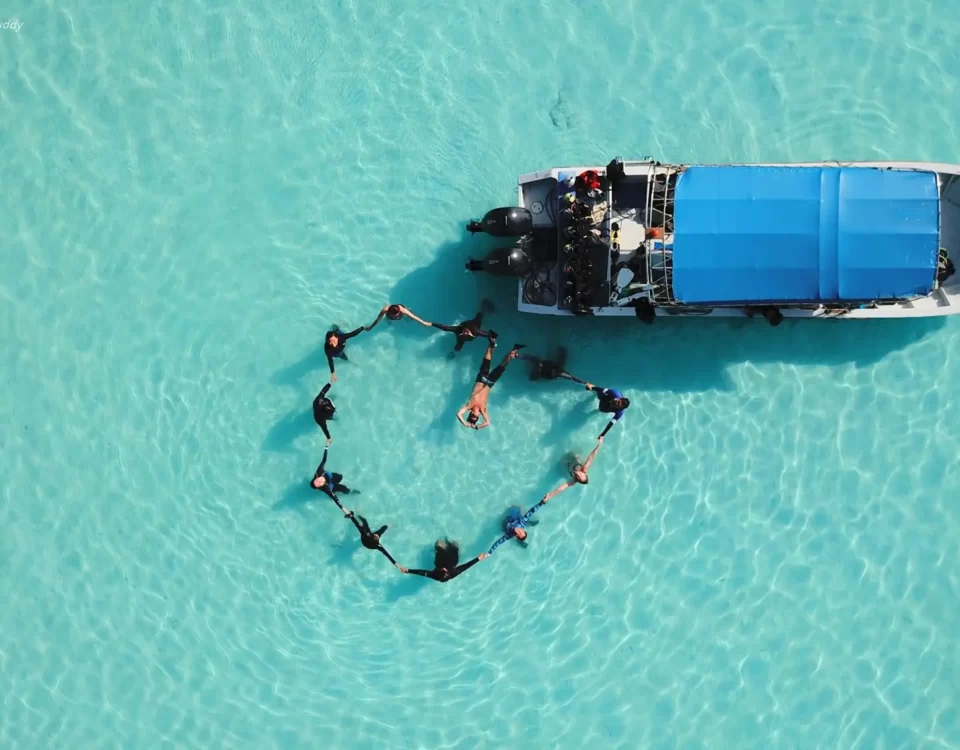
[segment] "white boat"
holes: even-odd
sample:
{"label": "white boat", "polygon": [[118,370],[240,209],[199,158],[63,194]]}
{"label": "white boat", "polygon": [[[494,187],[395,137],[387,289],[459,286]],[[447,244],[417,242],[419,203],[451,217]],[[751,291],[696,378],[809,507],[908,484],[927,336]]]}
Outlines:
{"label": "white boat", "polygon": [[467,229],[520,240],[467,265],[468,269],[518,277],[518,309],[523,312],[554,315],[636,316],[650,323],[656,316],[762,316],[775,325],[783,318],[901,318],[960,314],[960,275],[955,273],[951,258],[960,258],[960,165],[917,162],[831,162],[700,165],[663,164],[652,160],[627,162],[616,159],[606,166],[557,168],[520,176],[517,206],[495,209]]}

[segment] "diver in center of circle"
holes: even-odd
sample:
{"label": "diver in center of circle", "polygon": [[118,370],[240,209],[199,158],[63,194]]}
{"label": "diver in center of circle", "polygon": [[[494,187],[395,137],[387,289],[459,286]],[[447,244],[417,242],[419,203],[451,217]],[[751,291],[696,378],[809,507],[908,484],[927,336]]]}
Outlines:
{"label": "diver in center of circle", "polygon": [[480,561],[487,557],[488,553],[482,553],[475,558],[464,564],[459,564],[459,557],[460,551],[457,543],[446,540],[438,540],[435,544],[434,570],[408,569],[398,565],[399,570],[403,573],[423,576],[439,582],[446,582],[456,577]]}
{"label": "diver in center of circle", "polygon": [[521,355],[521,359],[531,363],[530,380],[553,380],[562,378],[585,385],[587,382],[571,375],[564,370],[568,353],[566,347],[560,346],[557,350],[556,357],[552,360],[543,359],[532,355]]}
{"label": "diver in center of circle", "polygon": [[498,335],[493,331],[486,331],[481,329],[484,313],[494,310],[491,301],[484,299],[481,305],[481,310],[470,321],[462,322],[453,326],[434,322],[430,324],[434,328],[456,334],[456,344],[453,351],[447,357],[453,357],[455,353],[461,351],[465,343],[480,337],[484,337],[493,342]]}
{"label": "diver in center of circle", "polygon": [[390,321],[399,321],[405,316],[414,320],[425,327],[432,327],[432,324],[420,318],[403,305],[397,304],[391,304],[383,307],[378,316],[373,323],[365,327],[365,331],[372,331],[375,326],[386,316]]}
{"label": "diver in center of circle", "polygon": [[[491,373],[490,368],[495,341],[491,340],[484,355],[470,398],[457,414],[458,421],[464,426],[479,430],[491,425],[487,408],[489,395],[492,388],[503,374],[510,361],[518,356],[520,351],[525,345],[516,343],[500,364]],[[468,412],[469,416],[465,420],[463,415]],[[483,424],[478,423],[482,417]]]}

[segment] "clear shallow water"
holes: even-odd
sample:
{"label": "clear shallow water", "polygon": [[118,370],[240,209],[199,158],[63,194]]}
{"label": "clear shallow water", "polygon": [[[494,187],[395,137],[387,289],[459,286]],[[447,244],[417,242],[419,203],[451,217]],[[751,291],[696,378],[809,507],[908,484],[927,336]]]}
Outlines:
{"label": "clear shallow water", "polygon": [[[889,157],[957,161],[958,21],[934,3],[581,4],[568,2],[464,5],[389,2],[267,5],[248,0],[239,6],[39,3],[18,10],[21,32],[0,31],[0,207],[5,249],[0,255],[1,523],[5,605],[0,616],[0,675],[4,696],[0,744],[6,747],[485,748],[521,742],[530,747],[925,748],[960,746],[960,510],[960,395],[960,324],[954,321],[790,325],[539,320],[516,316],[510,292],[462,274],[462,259],[484,246],[462,234],[463,221],[513,199],[516,174],[558,164],[647,155],[691,161]],[[491,326],[541,353],[565,342],[576,374],[627,389],[635,405],[600,454],[589,487],[567,492],[543,510],[529,550],[508,546],[449,586],[406,578],[361,548],[336,510],[303,489],[323,450],[308,404],[326,379],[319,343],[326,326],[368,323],[386,300],[405,301],[427,318],[449,322],[472,314],[486,295],[499,306]],[[330,464],[363,493],[348,500],[375,523],[390,523],[389,548],[407,566],[426,564],[436,536],[458,538],[470,555],[491,543],[506,505],[531,503],[561,479],[559,463],[569,450],[587,451],[602,422],[582,391],[530,384],[515,366],[491,396],[494,427],[480,435],[455,429],[453,414],[468,392],[481,352],[477,344],[449,363],[447,341],[412,324],[385,326],[355,341],[334,391],[341,416]]]}

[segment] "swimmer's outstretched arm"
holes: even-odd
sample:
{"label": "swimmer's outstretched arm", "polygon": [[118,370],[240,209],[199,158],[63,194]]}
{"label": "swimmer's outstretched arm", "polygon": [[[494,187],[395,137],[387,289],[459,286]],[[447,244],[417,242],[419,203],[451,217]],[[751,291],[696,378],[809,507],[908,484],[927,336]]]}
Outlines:
{"label": "swimmer's outstretched arm", "polygon": [[327,494],[340,509],[344,512],[347,517],[351,517],[351,513],[345,509],[334,492],[329,488],[329,484],[324,486],[319,489]]}
{"label": "swimmer's outstretched arm", "polygon": [[454,326],[433,322],[429,324],[429,325],[442,331],[454,333],[457,333],[457,326]]}
{"label": "swimmer's outstretched arm", "polygon": [[406,574],[410,574],[424,576],[422,577],[434,578],[434,571],[430,570],[430,571],[419,569],[409,569],[401,567],[399,569]]}
{"label": "swimmer's outstretched arm", "polygon": [[318,398],[322,398],[325,397],[332,385],[332,383],[327,383],[322,389],[318,395]]}
{"label": "swimmer's outstretched arm", "polygon": [[397,565],[396,561],[384,547],[380,546],[378,549],[393,565]]}
{"label": "swimmer's outstretched arm", "polygon": [[384,317],[390,305],[385,305],[380,311],[377,317],[373,323],[366,327],[366,331],[371,331]]}
{"label": "swimmer's outstretched arm", "polygon": [[476,557],[476,558],[458,566],[453,570],[448,580],[451,580],[474,565],[478,562],[486,558],[489,555],[486,553],[482,553]]}
{"label": "swimmer's outstretched arm", "polygon": [[407,308],[402,306],[401,305],[401,309],[404,314],[426,327],[432,327],[431,323],[423,320]]}
{"label": "swimmer's outstretched arm", "polygon": [[487,555],[491,555],[499,546],[513,538],[512,535],[505,534],[496,541],[490,548],[487,553]]}
{"label": "swimmer's outstretched arm", "polygon": [[604,439],[604,435],[598,436],[598,442],[596,446],[593,450],[589,455],[583,465],[583,471],[586,472],[588,471],[594,459],[602,444]]}
{"label": "swimmer's outstretched arm", "polygon": [[319,425],[321,429],[327,440],[327,446],[332,442],[332,438],[328,429],[326,419],[321,419]]}
{"label": "swimmer's outstretched arm", "polygon": [[624,413],[620,412],[610,420],[602,432],[598,437],[598,440],[602,440],[612,428],[620,419]]}
{"label": "swimmer's outstretched arm", "polygon": [[566,481],[556,489],[548,493],[543,497],[541,502],[545,503],[546,502],[553,498],[572,486],[573,486],[573,483],[569,481]]}
{"label": "swimmer's outstretched arm", "polygon": [[345,341],[350,339],[365,331],[366,330],[364,326],[360,326],[360,327],[348,333],[342,333],[338,334],[340,339]]}
{"label": "swimmer's outstretched arm", "polygon": [[477,430],[489,427],[491,423],[487,410],[485,408],[481,410],[481,416],[484,420],[482,424],[478,424],[476,427]]}
{"label": "swimmer's outstretched arm", "polygon": [[468,411],[469,407],[465,405],[457,414],[457,419],[462,425],[466,427],[472,426],[468,424],[463,417],[464,413]]}
{"label": "swimmer's outstretched arm", "polygon": [[328,449],[325,448],[323,454],[322,460],[320,464],[317,468],[314,476],[316,477],[323,473],[328,455]]}

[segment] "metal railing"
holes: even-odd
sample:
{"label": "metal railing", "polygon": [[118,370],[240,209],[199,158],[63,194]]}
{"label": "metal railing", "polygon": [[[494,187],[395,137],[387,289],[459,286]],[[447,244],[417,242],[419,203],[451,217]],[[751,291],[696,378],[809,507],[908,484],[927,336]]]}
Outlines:
{"label": "metal railing", "polygon": [[667,247],[666,237],[673,234],[673,228],[676,184],[683,167],[670,165],[654,170],[648,183],[645,210],[645,225],[654,226],[661,224],[663,229],[663,236],[649,245],[646,254],[647,276],[648,283],[656,284],[652,294],[654,305],[677,305],[672,291],[673,277],[672,250]]}

